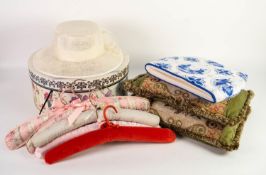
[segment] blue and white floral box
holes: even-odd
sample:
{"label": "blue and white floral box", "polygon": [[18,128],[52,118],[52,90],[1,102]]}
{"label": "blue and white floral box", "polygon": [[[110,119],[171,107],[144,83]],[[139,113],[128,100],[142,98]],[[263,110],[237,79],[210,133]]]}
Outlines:
{"label": "blue and white floral box", "polygon": [[247,74],[229,69],[223,65],[214,61],[200,58],[188,57],[167,57],[147,63],[145,66],[146,71],[153,76],[157,77],[161,80],[178,87],[183,89],[195,95],[214,103],[219,102],[236,95],[244,88],[247,80]]}

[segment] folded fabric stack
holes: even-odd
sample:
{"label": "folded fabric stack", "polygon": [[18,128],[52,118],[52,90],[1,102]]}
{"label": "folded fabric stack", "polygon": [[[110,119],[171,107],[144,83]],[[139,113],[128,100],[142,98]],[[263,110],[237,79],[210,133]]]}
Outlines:
{"label": "folded fabric stack", "polygon": [[[13,150],[21,147],[25,145],[30,153],[34,154],[39,158],[44,158],[47,163],[53,163],[75,153],[96,145],[112,141],[144,141],[165,143],[175,141],[175,134],[170,130],[161,129],[159,125],[160,120],[159,116],[146,112],[150,110],[150,102],[146,99],[141,97],[125,96],[118,96],[116,97],[105,97],[93,100],[91,99],[82,102],[78,99],[67,105],[62,104],[59,99],[52,109],[30,121],[24,123],[11,131],[6,137],[6,143],[9,149]],[[106,107],[111,105],[115,110],[104,111]],[[108,119],[106,118],[105,114],[108,114]]]}
{"label": "folded fabric stack", "polygon": [[244,90],[245,83],[247,79],[247,75],[240,72],[233,71],[214,61],[196,58],[186,57],[170,57],[148,63],[145,67],[148,73],[139,76],[134,79],[126,81],[123,86],[125,91],[131,92],[135,95],[152,99],[151,112],[160,116],[161,120],[161,125],[172,129],[179,134],[191,137],[216,147],[222,148],[226,150],[236,150],[239,146],[239,141],[242,129],[245,122],[250,111],[250,101],[254,93],[249,90]]}

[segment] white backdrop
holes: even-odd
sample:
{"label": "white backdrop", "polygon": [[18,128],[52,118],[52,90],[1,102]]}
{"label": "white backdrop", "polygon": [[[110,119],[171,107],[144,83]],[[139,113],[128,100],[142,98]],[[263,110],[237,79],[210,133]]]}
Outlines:
{"label": "white backdrop", "polygon": [[151,0],[131,0],[115,0],[111,1],[95,0],[45,0],[41,1],[33,0],[2,0],[0,6],[0,107],[1,113],[0,132],[2,141],[6,132],[20,122],[36,113],[31,95],[31,87],[27,72],[27,60],[32,52],[51,43],[56,24],[66,20],[83,19],[95,21],[112,32],[123,49],[130,53],[130,78],[144,71],[143,65],[151,59],[166,56],[193,56],[206,57],[218,61],[249,74],[248,88],[253,89],[256,94],[252,104],[253,111],[245,127],[239,151],[224,154],[213,148],[186,138],[179,139],[173,144],[164,145],[144,144],[110,144],[98,147],[53,166],[48,166],[28,155],[25,150],[9,152],[3,142],[0,146],[0,168],[1,174],[30,174],[43,173],[56,174],[60,173],[69,174],[77,173],[82,174],[106,173],[125,174],[182,174],[251,174],[266,174],[266,131],[265,127],[266,119],[264,111],[266,96],[264,92],[266,81],[266,0]]}

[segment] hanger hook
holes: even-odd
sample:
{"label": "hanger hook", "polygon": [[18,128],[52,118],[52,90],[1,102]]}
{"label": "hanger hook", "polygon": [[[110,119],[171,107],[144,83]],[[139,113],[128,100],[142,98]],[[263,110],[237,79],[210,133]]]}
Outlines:
{"label": "hanger hook", "polygon": [[106,114],[108,109],[111,108],[117,113],[118,113],[117,108],[113,105],[108,105],[104,107],[103,114],[104,118],[106,122],[107,126],[111,126],[112,125],[109,120],[107,116],[107,114]]}

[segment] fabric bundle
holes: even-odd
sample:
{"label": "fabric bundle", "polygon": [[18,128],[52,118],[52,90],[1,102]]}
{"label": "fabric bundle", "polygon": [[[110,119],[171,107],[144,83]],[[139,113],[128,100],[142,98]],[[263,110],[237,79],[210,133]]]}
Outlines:
{"label": "fabric bundle", "polygon": [[245,86],[247,79],[247,74],[238,71],[232,70],[228,68],[223,65],[212,60],[208,60],[200,58],[188,57],[169,57],[153,61],[145,65],[145,69],[146,69],[148,73],[168,83],[186,90],[187,91],[208,101],[216,103],[224,100],[224,99],[232,97],[239,93]]}
{"label": "fabric bundle", "polygon": [[[53,163],[75,153],[96,145],[112,141],[134,141],[167,143],[175,140],[175,134],[170,130],[163,129],[159,127],[160,118],[156,115],[146,112],[150,110],[150,104],[148,100],[142,97],[124,96],[118,96],[116,97],[105,97],[98,99],[92,99],[81,102],[79,99],[72,101],[71,104],[62,104],[60,100],[48,111],[30,121],[26,122],[9,132],[6,137],[6,143],[9,149],[13,150],[25,146],[30,154],[34,154],[39,158],[44,158],[47,163]],[[110,106],[115,109],[106,111],[106,107]]]}
{"label": "fabric bundle", "polygon": [[[151,108],[151,112],[160,116],[162,125],[172,129],[179,134],[188,136],[214,146],[228,150],[233,150],[239,148],[239,140],[244,123],[250,111],[250,101],[253,95],[252,91],[242,89],[244,85],[240,79],[244,77],[246,82],[247,76],[242,73],[224,69],[224,66],[213,61],[202,60],[198,58],[182,57],[171,57],[162,59],[158,61],[154,61],[146,65],[147,74],[140,75],[134,79],[126,81],[123,86],[124,90],[133,93],[134,95],[148,98],[152,101]],[[208,62],[215,67],[216,66],[219,72],[222,67],[224,72],[229,76],[226,80],[229,83],[219,86],[215,89],[211,82],[215,84],[218,80],[225,79],[226,75],[215,75],[209,74],[217,69],[214,68],[210,69],[201,65],[193,71],[193,67],[191,63],[204,62]],[[213,92],[213,99],[219,99],[219,103],[202,97],[203,93],[192,86],[202,89],[201,86],[206,88],[204,92]],[[184,77],[184,72],[195,78],[193,81],[188,76]],[[182,65],[189,65],[185,71]],[[147,68],[147,66],[155,67],[156,69]],[[226,92],[231,91],[229,97]],[[238,87],[236,82],[241,82]],[[232,78],[233,74],[238,76]],[[187,85],[191,88],[186,89]],[[176,60],[182,59],[181,62]],[[169,77],[170,74],[175,76]],[[186,79],[186,81],[180,81]],[[191,89],[194,89],[192,93]],[[221,95],[223,93],[227,95]],[[238,75],[243,75],[242,77]]]}

